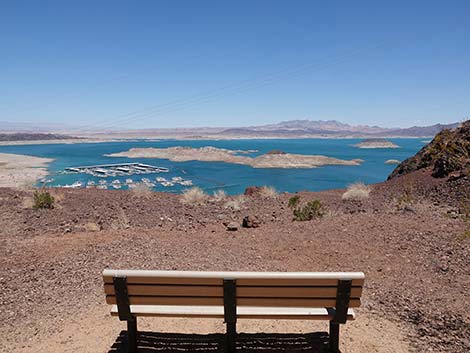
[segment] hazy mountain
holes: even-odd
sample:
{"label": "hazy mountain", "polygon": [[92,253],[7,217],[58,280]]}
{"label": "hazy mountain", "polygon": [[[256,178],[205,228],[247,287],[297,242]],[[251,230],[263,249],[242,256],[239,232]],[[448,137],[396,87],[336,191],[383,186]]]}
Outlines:
{"label": "hazy mountain", "polygon": [[266,136],[277,136],[282,137],[293,136],[323,135],[321,136],[365,136],[388,137],[398,136],[405,137],[428,137],[433,136],[446,128],[454,128],[458,126],[458,123],[444,125],[440,124],[422,127],[416,126],[408,128],[384,128],[376,126],[360,125],[350,125],[334,120],[323,121],[323,120],[314,121],[310,120],[294,120],[290,121],[286,121],[275,124],[247,127],[231,128],[223,130],[220,134],[229,135]]}
{"label": "hazy mountain", "polygon": [[182,128],[155,128],[118,130],[98,129],[94,131],[90,125],[87,129],[56,124],[0,122],[0,132],[44,133],[48,132],[59,133],[64,133],[77,136],[102,136],[100,135],[138,138],[153,137],[158,136],[163,138],[168,137],[200,138],[205,137],[262,137],[313,137],[317,136],[328,137],[432,137],[444,129],[458,127],[458,123],[444,125],[440,124],[429,126],[415,126],[408,128],[385,128],[377,126],[361,125],[352,125],[333,120],[291,120],[277,123],[255,126],[226,128],[216,127]]}

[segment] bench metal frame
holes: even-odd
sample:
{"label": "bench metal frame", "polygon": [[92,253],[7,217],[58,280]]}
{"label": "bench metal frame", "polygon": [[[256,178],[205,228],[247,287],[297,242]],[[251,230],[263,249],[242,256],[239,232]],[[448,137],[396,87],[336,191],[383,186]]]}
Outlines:
{"label": "bench metal frame", "polygon": [[[330,352],[339,353],[339,344],[340,324],[345,324],[347,320],[347,316],[351,292],[352,280],[338,280],[338,287],[335,308],[328,308],[328,311],[332,313],[333,317],[329,323],[329,348]],[[113,280],[118,310],[118,316],[121,321],[127,321],[127,329],[128,353],[137,353],[138,340],[137,321],[137,317],[131,314],[127,284],[127,280],[125,276],[114,276]],[[224,322],[226,325],[226,348],[228,353],[235,353],[237,333],[236,329],[237,317],[237,306],[236,279],[231,278],[223,279]]]}

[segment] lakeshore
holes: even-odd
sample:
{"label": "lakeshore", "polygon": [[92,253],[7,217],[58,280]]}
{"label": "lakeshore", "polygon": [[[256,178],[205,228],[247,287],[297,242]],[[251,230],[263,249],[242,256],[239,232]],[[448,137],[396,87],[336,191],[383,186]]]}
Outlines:
{"label": "lakeshore", "polygon": [[41,178],[45,177],[48,173],[47,168],[48,164],[53,161],[53,159],[47,158],[43,158],[25,155],[0,153],[0,187],[31,187]]}

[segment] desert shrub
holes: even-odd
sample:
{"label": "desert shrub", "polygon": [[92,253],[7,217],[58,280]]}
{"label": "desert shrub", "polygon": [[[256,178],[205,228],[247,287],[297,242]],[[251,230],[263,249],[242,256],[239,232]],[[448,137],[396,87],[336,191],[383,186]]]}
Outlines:
{"label": "desert shrub", "polygon": [[300,196],[298,195],[296,195],[292,197],[288,200],[288,207],[293,209],[297,207],[300,201]]}
{"label": "desert shrub", "polygon": [[233,197],[226,202],[224,206],[227,208],[237,211],[240,210],[246,201],[246,197],[243,195],[238,195],[234,197]]}
{"label": "desert shrub", "polygon": [[259,193],[261,197],[266,198],[275,198],[279,195],[278,194],[275,188],[271,186],[263,186],[259,189]]}
{"label": "desert shrub", "polygon": [[364,200],[368,198],[370,193],[370,188],[366,185],[364,183],[358,182],[353,184],[352,184],[347,187],[347,191],[342,195],[342,200],[353,200],[360,201]]}
{"label": "desert shrub", "polygon": [[213,199],[218,202],[225,200],[227,196],[225,191],[223,190],[216,190],[213,195]]}
{"label": "desert shrub", "polygon": [[42,190],[38,190],[34,192],[33,197],[33,208],[36,209],[52,209],[54,206],[54,197],[47,191]]}
{"label": "desert shrub", "polygon": [[398,195],[397,204],[397,209],[403,209],[404,207],[413,205],[416,201],[414,194],[415,194],[415,187],[413,183],[406,183],[403,188],[403,190],[399,196]]}
{"label": "desert shrub", "polygon": [[181,201],[183,204],[190,205],[199,205],[205,202],[207,198],[207,196],[201,188],[197,187],[195,187],[188,189],[184,190],[181,196]]}
{"label": "desert shrub", "polygon": [[470,230],[465,230],[463,233],[458,236],[458,239],[462,241],[465,240],[470,239]]}
{"label": "desert shrub", "polygon": [[148,185],[144,183],[135,183],[132,189],[131,190],[132,194],[137,197],[141,197],[150,198],[150,197],[152,194],[152,188]]}
{"label": "desert shrub", "polygon": [[324,207],[319,200],[312,200],[302,207],[296,208],[293,210],[294,220],[297,221],[307,221],[311,220],[315,218],[322,218],[326,212]]}

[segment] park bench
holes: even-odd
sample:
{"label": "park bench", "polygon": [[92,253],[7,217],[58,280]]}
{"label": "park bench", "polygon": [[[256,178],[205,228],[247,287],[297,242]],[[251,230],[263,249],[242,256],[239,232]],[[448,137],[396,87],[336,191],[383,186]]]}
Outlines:
{"label": "park bench", "polygon": [[138,337],[137,326],[137,317],[149,317],[222,318],[226,324],[226,348],[229,353],[236,352],[236,324],[238,319],[278,319],[329,320],[329,351],[339,353],[339,325],[354,319],[355,315],[352,308],[360,306],[360,299],[365,276],[362,272],[214,272],[115,270],[107,269],[102,272],[107,303],[112,305],[111,314],[127,322],[128,352],[133,353],[137,352]]}

